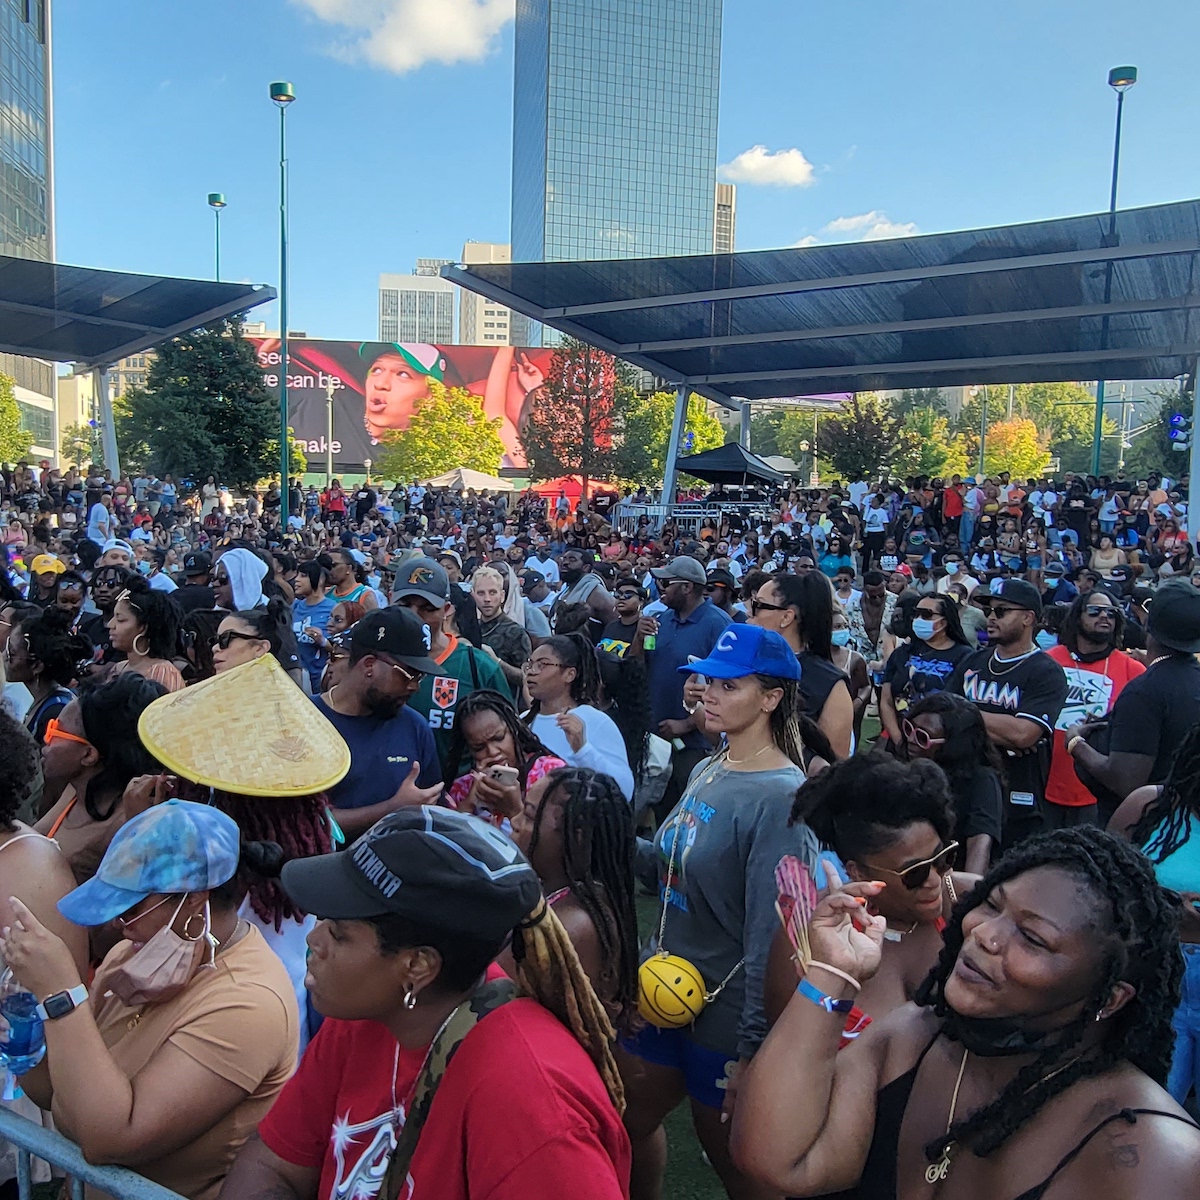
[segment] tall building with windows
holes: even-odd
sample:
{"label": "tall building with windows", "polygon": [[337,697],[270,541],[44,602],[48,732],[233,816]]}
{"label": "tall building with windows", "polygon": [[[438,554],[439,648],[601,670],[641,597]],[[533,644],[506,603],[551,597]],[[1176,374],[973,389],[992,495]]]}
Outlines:
{"label": "tall building with windows", "polygon": [[722,0],[516,0],[516,20],[512,213],[512,257],[514,261],[563,261],[713,253],[714,240],[714,183],[716,175]]}
{"label": "tall building with windows", "polygon": [[[466,345],[498,345],[521,344],[514,337],[514,327],[519,333],[523,319],[506,307],[475,293],[459,288],[459,343]],[[468,241],[464,246],[461,261],[468,265],[494,263],[507,263],[511,261],[511,247],[507,244]]]}
{"label": "tall building with windows", "polygon": [[437,270],[451,260],[419,259],[413,275],[381,274],[379,278],[379,338],[383,341],[410,343],[452,344],[454,340],[454,311],[457,288],[454,284],[437,277]]}
{"label": "tall building with windows", "polygon": [[736,237],[736,184],[717,182],[716,186],[714,222],[713,253],[734,253]]}
{"label": "tall building with windows", "polygon": [[[50,0],[0,0],[0,254],[51,261],[54,253]],[[58,449],[55,413],[55,369],[50,363],[0,354],[0,370],[13,377],[22,424],[34,437],[31,458],[56,458]]]}

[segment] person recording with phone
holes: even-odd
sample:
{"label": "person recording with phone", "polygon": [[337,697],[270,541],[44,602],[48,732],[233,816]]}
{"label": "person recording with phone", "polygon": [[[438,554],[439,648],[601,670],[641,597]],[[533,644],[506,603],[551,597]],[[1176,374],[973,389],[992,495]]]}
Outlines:
{"label": "person recording with phone", "polygon": [[457,763],[469,756],[473,768],[455,779],[446,792],[446,806],[474,814],[502,828],[523,811],[525,795],[533,785],[551,772],[568,764],[545,747],[533,731],[522,721],[508,697],[495,690],[483,689],[471,693],[459,704],[447,760]]}

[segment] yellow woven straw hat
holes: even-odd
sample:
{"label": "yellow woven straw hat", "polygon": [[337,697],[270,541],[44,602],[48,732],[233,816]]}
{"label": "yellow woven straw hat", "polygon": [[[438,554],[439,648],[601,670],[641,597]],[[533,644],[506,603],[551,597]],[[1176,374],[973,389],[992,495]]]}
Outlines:
{"label": "yellow woven straw hat", "polygon": [[143,710],[137,728],[143,746],[170,771],[191,781],[241,795],[287,797],[321,792],[345,778],[352,759],[346,742],[318,708],[286,674],[273,656],[268,654],[182,690],[161,697]]}

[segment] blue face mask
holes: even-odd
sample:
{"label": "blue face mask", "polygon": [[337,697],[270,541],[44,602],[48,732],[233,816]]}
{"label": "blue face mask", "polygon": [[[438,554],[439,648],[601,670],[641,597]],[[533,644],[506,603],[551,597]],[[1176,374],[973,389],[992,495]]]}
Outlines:
{"label": "blue face mask", "polygon": [[1046,630],[1038,630],[1035,636],[1036,645],[1043,650],[1048,650],[1058,644],[1058,639],[1056,635],[1050,631]]}
{"label": "blue face mask", "polygon": [[921,640],[926,640],[934,635],[935,627],[935,621],[927,618],[914,617],[912,621],[912,631],[915,637]]}
{"label": "blue face mask", "polygon": [[850,633],[849,629],[837,629],[832,632],[831,637],[831,641],[834,646],[842,647],[849,644],[850,637]]}
{"label": "blue face mask", "polygon": [[152,569],[151,563],[145,560],[142,560],[137,563],[137,569],[139,573],[145,576],[150,576]]}

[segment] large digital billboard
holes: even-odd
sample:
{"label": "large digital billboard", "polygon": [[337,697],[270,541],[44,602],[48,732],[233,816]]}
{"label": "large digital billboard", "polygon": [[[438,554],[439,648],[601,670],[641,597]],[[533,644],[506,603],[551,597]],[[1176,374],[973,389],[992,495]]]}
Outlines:
{"label": "large digital billboard", "polygon": [[[313,469],[320,471],[326,455],[327,391],[330,382],[334,386],[332,447],[335,471],[361,471],[367,460],[379,460],[379,440],[387,431],[406,429],[419,401],[429,394],[429,379],[467,389],[481,398],[488,417],[502,419],[500,434],[506,451],[502,466],[522,467],[526,464],[517,434],[535,389],[544,382],[553,350],[541,348],[431,345],[298,339],[289,342],[289,422]],[[281,361],[279,339],[252,337],[268,389],[278,390]]]}

